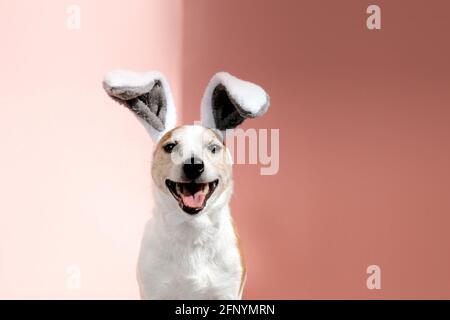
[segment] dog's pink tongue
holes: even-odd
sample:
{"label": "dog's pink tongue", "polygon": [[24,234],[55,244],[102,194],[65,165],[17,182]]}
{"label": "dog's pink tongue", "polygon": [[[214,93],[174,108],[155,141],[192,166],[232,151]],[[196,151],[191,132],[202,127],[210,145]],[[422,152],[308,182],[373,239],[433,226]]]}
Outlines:
{"label": "dog's pink tongue", "polygon": [[193,195],[185,196],[187,195],[182,195],[182,200],[184,205],[191,208],[199,208],[203,206],[203,203],[205,199],[206,194],[202,191],[198,191]]}

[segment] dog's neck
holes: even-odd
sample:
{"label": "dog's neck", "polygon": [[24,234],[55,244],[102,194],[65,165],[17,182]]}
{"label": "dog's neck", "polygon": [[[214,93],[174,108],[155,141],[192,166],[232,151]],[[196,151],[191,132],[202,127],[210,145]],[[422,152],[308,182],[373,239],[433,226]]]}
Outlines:
{"label": "dog's neck", "polygon": [[153,218],[161,237],[172,240],[180,240],[186,243],[191,243],[202,242],[202,239],[209,238],[213,235],[221,232],[223,225],[231,220],[231,217],[228,203],[231,196],[231,187],[223,192],[215,202],[214,204],[206,208],[202,212],[195,216],[189,215],[181,210],[178,204],[174,203],[170,195],[161,192],[158,188],[154,187],[154,199]]}

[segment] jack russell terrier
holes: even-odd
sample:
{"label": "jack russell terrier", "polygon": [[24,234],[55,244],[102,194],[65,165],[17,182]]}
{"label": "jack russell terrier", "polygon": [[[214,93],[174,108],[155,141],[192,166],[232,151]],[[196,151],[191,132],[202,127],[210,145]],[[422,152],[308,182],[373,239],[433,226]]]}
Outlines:
{"label": "jack russell terrier", "polygon": [[155,143],[151,172],[153,182],[154,204],[153,216],[146,226],[142,242],[137,269],[137,276],[142,299],[241,299],[246,278],[246,270],[237,232],[230,213],[229,203],[233,187],[231,154],[224,144],[224,134],[226,130],[235,128],[247,118],[253,118],[263,115],[269,107],[269,97],[260,86],[237,78],[225,72],[216,73],[208,84],[201,103],[201,125],[185,125],[176,127],[176,112],[170,89],[165,77],[158,72],[139,73],[130,71],[118,70],[107,73],[103,82],[103,86],[108,95],[131,110],[144,126]]}

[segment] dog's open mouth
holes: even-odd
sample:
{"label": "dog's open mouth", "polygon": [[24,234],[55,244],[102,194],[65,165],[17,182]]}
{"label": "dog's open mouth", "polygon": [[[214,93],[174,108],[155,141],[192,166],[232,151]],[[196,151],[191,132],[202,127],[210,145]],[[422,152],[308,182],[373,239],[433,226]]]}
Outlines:
{"label": "dog's open mouth", "polygon": [[217,180],[208,183],[182,182],[176,182],[168,179],[164,182],[172,194],[179,204],[183,211],[189,214],[193,215],[199,213],[205,206],[207,201],[212,194],[215,190],[217,186],[219,181]]}

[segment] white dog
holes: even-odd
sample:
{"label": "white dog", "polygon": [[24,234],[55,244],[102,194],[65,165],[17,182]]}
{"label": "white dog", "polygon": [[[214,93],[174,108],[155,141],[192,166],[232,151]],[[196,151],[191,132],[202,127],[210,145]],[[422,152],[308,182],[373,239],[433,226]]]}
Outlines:
{"label": "white dog", "polygon": [[225,72],[217,73],[211,80],[204,94],[201,107],[202,125],[187,125],[176,127],[175,110],[169,86],[164,77],[158,72],[137,73],[129,71],[117,70],[107,74],[103,84],[107,93],[135,113],[155,142],[152,166],[152,175],[155,206],[152,218],[147,224],[142,242],[137,272],[142,299],[241,299],[246,276],[246,270],[238,236],[230,214],[229,203],[233,188],[231,156],[223,141],[225,130],[234,128],[248,118],[254,118],[265,113],[269,105],[269,97],[262,88],[252,83],[241,80]]}

